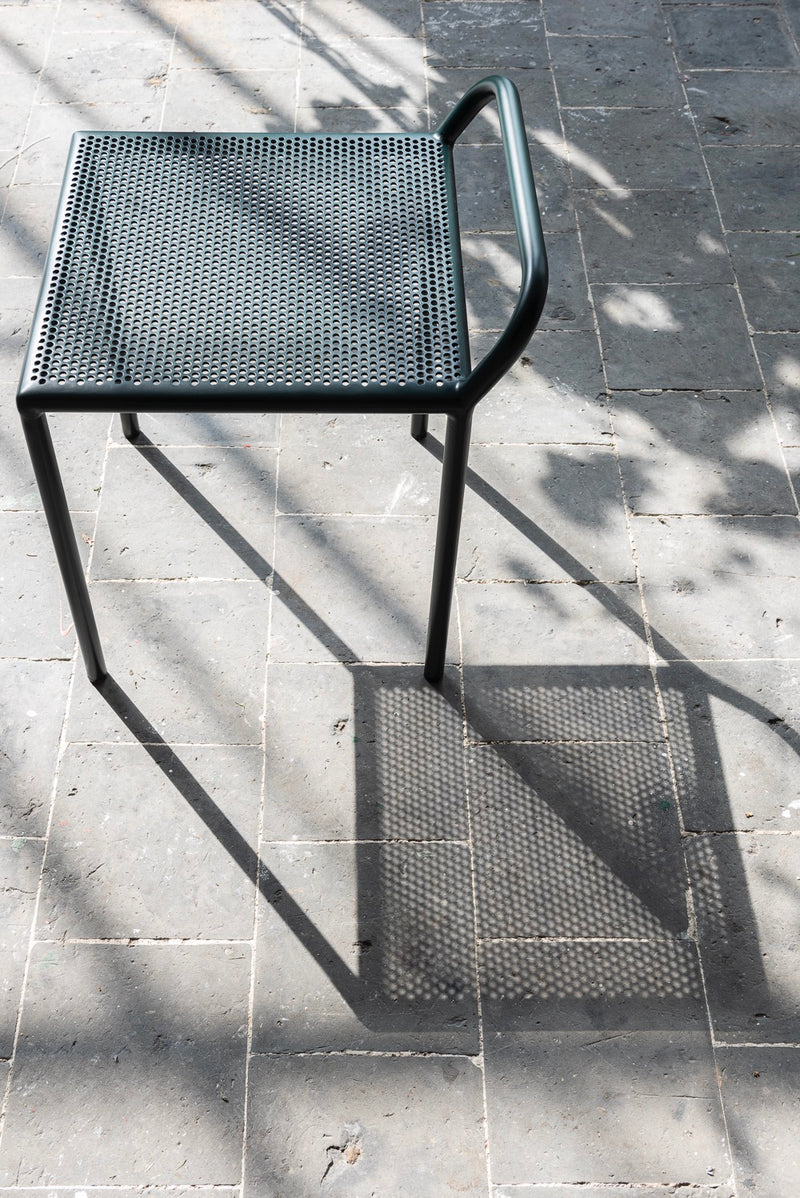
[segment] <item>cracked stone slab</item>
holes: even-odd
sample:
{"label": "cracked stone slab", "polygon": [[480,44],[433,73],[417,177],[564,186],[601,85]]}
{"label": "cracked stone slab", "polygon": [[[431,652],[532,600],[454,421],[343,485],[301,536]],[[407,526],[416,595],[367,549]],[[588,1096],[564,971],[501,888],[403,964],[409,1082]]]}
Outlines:
{"label": "cracked stone slab", "polygon": [[[462,629],[464,666],[572,665],[577,661],[587,665],[636,665],[648,660],[638,590],[633,584],[605,585],[498,583],[460,583],[457,587]],[[572,563],[553,541],[553,552],[572,569]]]}
{"label": "cracked stone slab", "polygon": [[68,726],[69,738],[74,741],[143,741],[200,744],[261,744],[264,669],[269,625],[269,591],[260,583],[241,582],[131,583],[94,584],[92,597],[113,683],[102,694],[88,682],[82,667],[78,667]]}
{"label": "cracked stone slab", "polygon": [[800,232],[779,234],[759,233],[737,233],[729,235],[728,244],[750,324],[758,331],[800,331]]}
{"label": "cracked stone slab", "polygon": [[[3,264],[3,273],[13,276],[28,276],[38,278],[42,271],[52,228],[60,189],[53,185],[32,185],[28,187],[9,187],[7,204],[0,223],[0,260]],[[0,142],[4,140],[0,128]]]}
{"label": "cracked stone slab", "polygon": [[618,464],[610,447],[549,446],[477,446],[472,449],[458,567],[459,577],[472,581],[522,580],[551,581],[569,577],[569,572],[559,566],[541,545],[540,530],[546,530],[570,556],[581,561],[592,576],[609,581],[634,581],[635,575],[622,500]]}
{"label": "cracked stone slab", "polygon": [[614,426],[627,504],[635,515],[697,514],[766,515],[794,513],[795,505],[770,413],[761,392],[666,392],[656,395],[617,391],[613,396]]}
{"label": "cracked stone slab", "polygon": [[800,37],[800,5],[797,0],[784,0],[784,15],[796,38]]}
{"label": "cracked stone slab", "polygon": [[640,944],[529,944],[495,942],[485,948],[480,965],[486,1026],[486,1079],[494,1180],[498,1186],[576,1182],[576,1177],[612,1185],[624,1178],[638,1186],[703,1185],[712,1176],[729,1176],[723,1120],[694,947],[686,942],[644,946]]}
{"label": "cracked stone slab", "polygon": [[710,1012],[716,1040],[726,1042],[800,1043],[800,989],[796,929],[800,908],[797,878],[800,873],[800,840],[795,836],[753,832],[719,836],[703,834],[687,843],[687,861],[697,919],[698,937]]}
{"label": "cracked stone slab", "polygon": [[0,382],[17,385],[39,288],[39,280],[35,278],[0,278]]}
{"label": "cracked stone slab", "polygon": [[109,450],[95,538],[91,575],[97,579],[185,579],[195,577],[223,579],[268,579],[272,569],[276,453],[274,449],[179,448],[163,451],[157,447],[135,448],[129,445]]}
{"label": "cracked stone slab", "polygon": [[727,70],[725,71],[692,71],[686,85],[687,96],[698,123],[698,131],[702,142],[709,145],[778,145],[797,146],[799,138],[796,115],[800,102],[800,81],[796,73]]}
{"label": "cracked stone slab", "polygon": [[305,106],[298,108],[297,119],[298,130],[309,133],[351,134],[356,133],[395,133],[399,132],[420,133],[426,130],[427,114],[423,107],[404,106],[381,108],[368,104],[336,107],[321,107]]}
{"label": "cracked stone slab", "polygon": [[78,104],[60,102],[43,104],[37,103],[33,106],[26,136],[26,148],[20,157],[14,183],[19,185],[40,184],[58,185],[62,181],[72,134],[87,128],[119,129],[144,132],[157,130],[161,105],[148,96],[144,82],[137,85],[142,91],[142,100],[115,102],[113,88],[109,92],[109,97],[96,100],[90,108],[91,120],[87,120],[87,110]]}
{"label": "cracked stone slab", "polygon": [[571,37],[563,36],[549,38],[549,45],[553,67],[558,81],[560,103],[567,107],[674,107],[681,104],[682,98],[671,50],[663,33],[654,35],[616,37],[612,35]]}
{"label": "cracked stone slab", "polygon": [[168,129],[207,132],[235,130],[239,132],[284,132],[294,124],[293,102],[287,103],[287,97],[293,96],[296,76],[295,70],[249,71],[216,71],[174,68],[170,71],[162,124]]}
{"label": "cracked stone slab", "polygon": [[[724,285],[620,285],[596,285],[594,290],[609,387],[622,390],[655,389],[757,389],[761,383],[736,288]],[[729,334],[722,340],[717,331],[724,327]]]}
{"label": "cracked stone slab", "polygon": [[3,973],[0,982],[0,1059],[12,1056],[18,1012],[21,999],[25,967],[34,915],[44,848],[43,841],[18,838],[0,840],[0,952],[3,962]]}
{"label": "cracked stone slab", "polygon": [[68,747],[60,771],[39,913],[38,938],[47,940],[113,938],[249,939],[253,933],[257,840],[262,761],[259,747],[203,748],[155,746],[148,751],[140,745],[79,746]]}
{"label": "cracked stone slab", "polygon": [[250,1104],[243,1198],[303,1198],[319,1188],[323,1193],[386,1194],[398,1198],[439,1198],[446,1193],[484,1194],[487,1185],[484,1146],[482,1079],[479,1069],[464,1057],[321,1056],[304,1057],[253,1057],[250,1074]]}
{"label": "cracked stone slab", "polygon": [[658,679],[665,706],[685,827],[690,831],[800,831],[800,774],[797,760],[800,749],[800,667],[796,662],[767,662],[677,664],[659,668]]}
{"label": "cracked stone slab", "polygon": [[733,275],[712,193],[705,190],[668,190],[638,190],[627,196],[615,191],[578,192],[576,203],[583,239],[590,282],[646,284],[671,283],[732,283]]}
{"label": "cracked stone slab", "polygon": [[344,38],[340,36],[336,39],[304,40],[298,76],[298,103],[303,108],[358,108],[362,107],[424,110],[426,105],[422,42],[413,38]]}
{"label": "cracked stone slab", "polygon": [[[436,458],[410,436],[408,416],[315,413],[283,416],[282,427],[278,508],[284,514],[353,514],[377,516],[404,515],[429,515],[437,512],[441,467]],[[442,421],[434,417],[429,426],[443,436]]]}
{"label": "cracked stone slab", "polygon": [[44,836],[47,828],[56,763],[72,668],[69,661],[7,661],[0,661],[0,719],[4,730],[2,750],[0,754],[0,834],[15,836]]}
{"label": "cracked stone slab", "polygon": [[633,7],[625,0],[607,0],[602,4],[597,4],[591,0],[545,0],[545,6],[548,34],[597,35],[602,34],[610,36],[621,34],[631,36],[640,36],[646,33],[666,33],[660,5],[656,0],[645,0]]}
{"label": "cracked stone slab", "polygon": [[[140,416],[141,431],[155,445],[160,447],[215,446],[247,449],[276,446],[278,442],[280,415],[273,413],[243,414],[224,413],[147,413]],[[111,441],[114,446],[128,445],[117,420],[112,420]]]}
{"label": "cracked stone slab", "polygon": [[[75,414],[53,414],[48,420],[69,507],[76,512],[95,512],[98,506],[103,464],[108,439],[109,417],[103,413]],[[0,434],[3,440],[3,478],[0,493],[0,509],[10,511],[42,511],[42,504],[15,402],[16,387],[0,384]]]}
{"label": "cracked stone slab", "polygon": [[800,1110],[800,1049],[787,1047],[771,1048],[721,1048],[717,1050],[723,1100],[731,1142],[735,1177],[741,1193],[756,1194],[760,1198],[781,1198],[795,1191],[800,1183],[800,1162],[794,1132]]}
{"label": "cracked stone slab", "polygon": [[207,7],[201,0],[181,0],[167,6],[166,13],[177,23],[172,67],[204,70],[234,70],[241,73],[250,70],[280,69],[285,70],[296,68],[299,54],[299,23],[296,14],[290,9],[284,11],[248,0],[230,0],[224,10]]}
{"label": "cracked stone slab", "polygon": [[477,1053],[478,1048],[473,919],[469,854],[466,844],[438,843],[296,844],[263,847],[262,903],[257,936],[253,1042],[255,1052],[324,1052],[358,1050]]}
{"label": "cracked stone slab", "polygon": [[429,687],[417,667],[345,667],[332,663],[320,665],[270,665],[267,678],[266,785],[262,834],[265,841],[467,839],[466,797],[463,779],[463,737],[460,705],[454,693]]}
{"label": "cracked stone slab", "polygon": [[355,35],[362,38],[417,37],[421,35],[420,20],[420,5],[412,0],[383,0],[379,6],[360,0],[317,0],[312,10],[303,12],[303,28],[310,31],[313,37],[321,39],[332,39],[341,32],[342,27],[351,29]]}
{"label": "cracked stone slab", "polygon": [[732,6],[722,5],[711,7],[697,5],[667,9],[667,19],[671,27],[681,65],[687,68],[774,68],[797,67],[800,62],[781,19],[780,12],[765,5]]}
{"label": "cracked stone slab", "polygon": [[683,656],[693,659],[797,658],[800,641],[800,617],[795,613],[794,597],[797,585],[800,532],[795,517],[708,518],[642,517],[635,520],[633,531],[656,652],[670,660]]}
{"label": "cracked stone slab", "polygon": [[[523,355],[476,408],[473,425],[473,442],[530,443],[543,444],[552,443],[609,444],[611,436],[600,351],[595,333],[589,331],[563,332],[556,330],[538,330]],[[496,341],[496,334],[476,332],[471,338],[472,359],[478,363]]]}
{"label": "cracked stone slab", "polygon": [[[435,530],[433,519],[413,517],[345,517],[279,516],[278,523],[270,656],[272,662],[355,661],[410,663],[423,661]],[[453,613],[448,644],[451,661],[459,653]]]}
{"label": "cracked stone slab", "polygon": [[[44,514],[40,512],[13,511],[0,513],[0,539],[7,550],[0,571],[0,656],[57,659],[71,659],[75,643],[74,629]],[[78,513],[73,517],[76,526],[78,550],[82,558],[86,560],[94,528],[94,516],[89,513]]]}
{"label": "cracked stone slab", "polygon": [[39,945],[33,951],[0,1162],[0,1179],[7,1185],[159,1185],[236,1184],[240,1178],[244,1104],[244,1074],[250,966],[250,946],[123,945],[50,945]]}
{"label": "cracked stone slab", "polygon": [[571,164],[577,187],[625,191],[633,188],[650,189],[657,188],[686,189],[708,187],[707,176],[689,113],[676,107],[671,109],[649,108],[595,108],[563,110],[564,122]]}
{"label": "cracked stone slab", "polygon": [[685,933],[688,921],[684,895],[687,887],[677,818],[665,745],[489,745],[470,751],[470,806],[475,858],[478,929],[482,937],[606,937],[663,938]]}
{"label": "cracked stone slab", "polygon": [[481,67],[495,69],[499,61],[506,67],[527,69],[547,66],[547,49],[540,6],[508,0],[500,3],[472,3],[461,0],[449,0],[445,3],[427,2],[423,7],[426,64],[430,67]]}
{"label": "cracked stone slab", "polygon": [[0,165],[0,194],[3,198],[6,203],[10,188],[10,185],[16,169],[19,158],[20,150],[16,150],[12,147],[7,147],[3,152],[2,165]]}
{"label": "cracked stone slab", "polygon": [[800,147],[706,147],[705,156],[726,229],[733,231],[795,231],[798,225],[797,207],[794,201],[793,191],[800,167]]}
{"label": "cracked stone slab", "polygon": [[800,495],[800,449],[797,447],[791,447],[784,450],[787,467],[796,495]]}
{"label": "cracked stone slab", "polygon": [[83,102],[89,104],[108,102],[160,106],[162,98],[161,90],[170,62],[171,43],[169,37],[157,37],[146,27],[138,37],[128,36],[122,42],[118,34],[100,29],[94,30],[91,39],[71,33],[63,34],[57,26],[48,53],[46,65],[42,73],[38,102],[64,103],[80,93]]}

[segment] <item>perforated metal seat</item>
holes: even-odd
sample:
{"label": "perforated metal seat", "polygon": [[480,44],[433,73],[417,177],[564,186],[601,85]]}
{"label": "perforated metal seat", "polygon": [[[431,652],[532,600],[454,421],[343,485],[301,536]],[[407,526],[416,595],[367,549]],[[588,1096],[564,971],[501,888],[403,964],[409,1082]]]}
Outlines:
{"label": "perforated metal seat", "polygon": [[[126,436],[138,434],[137,411],[356,411],[413,413],[412,434],[423,437],[429,412],[447,412],[448,421],[425,677],[437,682],[443,671],[472,409],[523,348],[538,321],[547,287],[546,260],[518,96],[510,81],[495,75],[472,88],[435,134],[360,135],[76,133],[17,399],[89,676],[100,680],[106,670],[44,413],[52,410],[121,412]],[[523,270],[521,294],[510,324],[495,347],[473,371],[470,367],[453,170],[453,143],[475,114],[493,97],[498,100]]]}
{"label": "perforated metal seat", "polygon": [[42,318],[24,382],[53,393],[132,383],[140,396],[155,400],[172,388],[251,387],[268,390],[297,387],[416,385],[435,388],[465,373],[463,300],[448,204],[445,146],[435,136],[314,136],[80,133],[76,137],[69,166],[68,201],[60,220]]}

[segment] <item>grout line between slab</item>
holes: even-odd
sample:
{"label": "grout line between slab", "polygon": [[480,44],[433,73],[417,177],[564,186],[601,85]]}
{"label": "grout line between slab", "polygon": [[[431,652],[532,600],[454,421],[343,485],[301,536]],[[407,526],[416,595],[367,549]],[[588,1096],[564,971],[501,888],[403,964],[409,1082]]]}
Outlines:
{"label": "grout line between slab", "polygon": [[462,753],[462,781],[467,823],[473,922],[472,946],[474,955],[476,1014],[478,1041],[477,1059],[480,1064],[483,1110],[483,1123],[488,1192],[491,1197],[493,1188],[492,1177],[491,1126],[486,1075],[485,1046],[485,1033],[479,950],[478,891],[475,863],[475,851],[472,818],[472,807],[469,768],[468,719],[467,715],[463,663],[463,645],[458,590],[456,586],[454,596],[456,607],[459,647],[459,693],[461,710],[463,746]]}
{"label": "grout line between slab", "polygon": [[486,935],[478,935],[478,939],[481,944],[499,943],[530,944],[552,943],[567,944],[644,944],[686,943],[691,941],[686,935],[680,933],[675,935],[650,936],[591,936],[509,935],[500,936]]}
{"label": "grout line between slab", "polygon": [[251,946],[252,940],[248,938],[151,937],[138,937],[134,936],[124,937],[82,937],[60,936],[51,938],[39,936],[35,939],[37,944],[58,945],[97,945],[130,948],[147,947],[172,947],[176,946],[206,948],[210,946],[232,947]]}
{"label": "grout line between slab", "polygon": [[759,1050],[764,1049],[800,1049],[800,1041],[725,1041],[714,1038],[714,1047],[724,1049],[755,1049]]}
{"label": "grout line between slab", "polygon": [[375,1049],[332,1049],[304,1050],[288,1049],[282,1052],[253,1052],[252,1056],[256,1058],[279,1059],[289,1056],[296,1058],[335,1057],[362,1057],[388,1059],[400,1058],[421,1059],[465,1059],[475,1063],[479,1060],[476,1054],[459,1051],[450,1052],[429,1050]]}
{"label": "grout line between slab", "polygon": [[[76,664],[79,650],[76,642],[71,658],[72,667],[64,713],[61,724],[56,761],[50,792],[50,801],[36,893],[34,901],[22,980],[19,994],[6,1082],[0,1104],[0,1151],[2,1147],[14,1073],[14,1068],[24,1012],[24,1006],[45,873],[48,841],[52,824],[60,767],[67,745],[67,725],[74,686]],[[56,9],[46,47],[23,139],[23,144],[29,127],[35,101],[47,63],[61,6],[61,0],[57,0]],[[11,181],[12,186],[19,166],[19,154]]]}
{"label": "grout line between slab", "polygon": [[[704,963],[697,928],[697,912],[692,881],[684,848],[684,868],[686,876],[686,899],[693,931],[712,1057],[714,1062],[719,1106],[724,1130],[729,1168],[728,1182],[735,1191],[734,1148],[722,1086],[722,1075],[717,1057],[714,1039],[714,1023]],[[752,333],[727,239],[727,232],[706,155],[706,147],[702,144],[695,115],[692,109],[678,60],[677,50],[673,42],[672,53],[679,84],[683,92],[695,138],[703,163],[732,271],[734,284],[750,341],[751,350],[755,357],[765,397],[765,403],[772,419],[776,439],[787,476],[788,470],[780,443],[777,426],[766,391],[763,372],[753,344]],[[671,742],[668,746],[668,754],[684,846],[688,842],[677,780],[677,772]],[[664,723],[669,736],[669,728],[658,673],[654,671],[655,684],[664,715]],[[789,477],[790,490],[794,497],[794,491]],[[665,8],[661,2],[662,15]]]}
{"label": "grout line between slab", "polygon": [[[642,575],[639,565],[630,507],[627,497],[624,476],[622,472],[614,420],[613,405],[606,400],[612,443],[617,459],[622,500],[633,563],[636,573],[649,666],[667,750],[667,761],[671,786],[682,842],[685,836],[685,826],[679,792],[676,767],[670,741],[666,707],[659,683],[659,656],[656,650],[650,623]],[[684,850],[682,854],[685,881],[688,924],[687,934],[694,946],[703,992],[709,1042],[712,1043],[713,1027],[702,960],[697,941],[697,920],[692,886]],[[606,396],[611,397],[602,337],[597,315],[593,285],[590,281],[583,239],[580,213],[576,211],[577,232],[586,285],[601,357]],[[725,1131],[727,1157],[732,1175],[732,1146],[722,1099],[721,1080],[717,1071],[718,1098]],[[557,103],[564,136],[563,118],[559,97],[557,80],[554,76]],[[574,182],[568,142],[567,163],[570,174],[570,181]],[[673,48],[674,67],[680,77],[676,55]]]}
{"label": "grout line between slab", "polygon": [[[266,798],[267,737],[271,733],[268,718],[268,703],[272,622],[276,596],[273,585],[276,563],[278,518],[277,499],[280,482],[280,469],[283,425],[282,416],[277,414],[277,443],[275,451],[274,494],[270,561],[272,565],[269,587],[266,646],[264,664],[261,721],[261,750],[262,756],[256,850],[258,860],[257,867],[260,873]],[[257,975],[257,958],[258,934],[261,918],[260,887],[261,877],[254,878],[253,897],[253,929],[250,962],[251,968],[243,1097],[241,1170],[240,1177],[242,1195],[246,1182],[248,1136],[250,1113],[250,1068],[253,1055],[253,1045]],[[298,107],[299,59],[303,44],[303,22],[305,6],[303,1],[300,11],[300,26],[296,83],[294,124],[296,129]]]}

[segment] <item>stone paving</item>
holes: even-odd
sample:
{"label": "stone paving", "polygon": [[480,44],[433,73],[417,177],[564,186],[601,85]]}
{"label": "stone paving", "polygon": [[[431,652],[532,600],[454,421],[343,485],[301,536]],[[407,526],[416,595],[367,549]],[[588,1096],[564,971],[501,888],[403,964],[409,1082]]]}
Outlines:
{"label": "stone paving", "polygon": [[[0,2],[0,384],[2,391],[0,690],[3,705],[0,1049],[3,1083],[0,1198],[216,1194],[239,1198],[490,1196],[494,1198],[788,1198],[800,1192],[800,887],[800,530],[795,488],[800,480],[800,2],[661,4],[654,0],[425,0],[107,0]],[[420,680],[443,425],[417,445],[402,418],[144,417],[137,449],[106,416],[57,418],[53,427],[114,681],[102,697],[85,682],[14,407],[15,388],[70,134],[74,129],[399,130],[432,127],[471,81],[500,69],[522,90],[551,261],[551,289],[541,327],[517,368],[477,410],[448,672],[438,693]],[[486,350],[512,302],[518,270],[495,119],[487,112],[460,151],[462,225],[475,353]]]}

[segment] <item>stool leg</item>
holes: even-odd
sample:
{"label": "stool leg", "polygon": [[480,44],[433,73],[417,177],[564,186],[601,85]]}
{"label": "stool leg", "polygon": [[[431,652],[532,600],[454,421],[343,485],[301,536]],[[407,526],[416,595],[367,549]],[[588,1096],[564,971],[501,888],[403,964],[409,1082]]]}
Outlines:
{"label": "stool leg", "polygon": [[428,427],[428,415],[427,414],[418,414],[412,415],[411,422],[411,433],[412,437],[418,440],[422,440],[426,435]]}
{"label": "stool leg", "polygon": [[90,681],[94,683],[101,681],[107,673],[87,586],[46,417],[43,413],[35,414],[22,413],[22,422],[35,474],[86,668]]}
{"label": "stool leg", "polygon": [[424,676],[430,683],[439,683],[444,672],[447,638],[455,576],[458,544],[469,450],[472,411],[464,415],[448,416],[440,495],[440,500]]}
{"label": "stool leg", "polygon": [[139,434],[140,428],[137,414],[133,413],[120,413],[120,417],[123,434],[127,439],[132,440]]}

